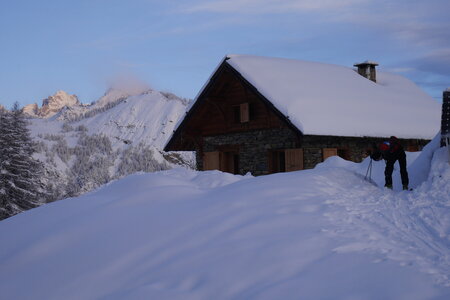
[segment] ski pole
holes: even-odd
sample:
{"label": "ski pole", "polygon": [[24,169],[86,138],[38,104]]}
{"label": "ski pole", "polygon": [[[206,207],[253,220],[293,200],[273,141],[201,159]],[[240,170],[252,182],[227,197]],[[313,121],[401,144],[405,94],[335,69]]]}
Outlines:
{"label": "ski pole", "polygon": [[368,168],[366,172],[365,178],[363,179],[367,180],[369,177],[369,180],[371,180],[372,166],[372,160],[373,162],[372,157],[368,166]]}

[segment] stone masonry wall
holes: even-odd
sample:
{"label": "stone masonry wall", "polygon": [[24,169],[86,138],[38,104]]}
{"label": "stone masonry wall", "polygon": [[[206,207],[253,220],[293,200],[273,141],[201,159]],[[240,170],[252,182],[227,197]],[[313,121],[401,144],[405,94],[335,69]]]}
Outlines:
{"label": "stone masonry wall", "polygon": [[[291,129],[285,128],[278,129],[259,130],[215,136],[203,137],[203,152],[216,151],[221,151],[222,147],[233,146],[238,147],[239,153],[239,174],[245,174],[250,171],[253,175],[261,175],[269,173],[268,157],[270,150],[299,148],[303,148],[304,158],[304,169],[314,168],[319,163],[323,161],[323,148],[337,148],[341,156],[346,156],[345,158],[355,162],[361,162],[367,155],[367,153],[373,143],[379,144],[387,138],[351,137],[323,136],[305,135],[299,138]],[[423,140],[410,139],[408,140],[400,140],[405,149],[409,146],[417,146],[419,151],[429,141]],[[202,171],[203,167],[202,158],[197,150],[197,168]]]}
{"label": "stone masonry wall", "polygon": [[[367,154],[371,149],[373,144],[378,144],[388,139],[386,138],[362,137],[350,137],[324,136],[306,135],[302,137],[301,147],[304,149],[304,168],[307,169],[314,168],[315,165],[323,161],[323,148],[337,148],[340,153],[346,159],[355,162],[360,162],[369,155]],[[430,140],[406,139],[399,139],[406,151],[408,146],[413,146],[417,147],[417,150],[421,150]]]}
{"label": "stone masonry wall", "polygon": [[[259,175],[268,174],[268,156],[269,150],[276,149],[296,148],[296,141],[298,141],[294,132],[288,129],[272,129],[268,130],[252,131],[247,132],[235,133],[225,135],[204,137],[203,144],[203,152],[219,151],[221,146],[230,146],[234,145],[239,146],[239,174],[245,174],[250,171],[253,175]],[[197,168],[202,169],[203,165],[201,157],[197,156]]]}

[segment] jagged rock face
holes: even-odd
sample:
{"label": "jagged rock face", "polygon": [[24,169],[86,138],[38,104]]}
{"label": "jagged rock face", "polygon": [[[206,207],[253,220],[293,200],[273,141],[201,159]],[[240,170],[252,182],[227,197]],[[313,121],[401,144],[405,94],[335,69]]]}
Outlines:
{"label": "jagged rock face", "polygon": [[39,109],[37,104],[35,103],[33,104],[29,104],[23,107],[22,111],[23,113],[28,115],[32,117],[36,117],[39,112]]}
{"label": "jagged rock face", "polygon": [[37,115],[43,118],[48,118],[54,115],[59,112],[62,108],[66,107],[70,107],[77,106],[81,105],[76,95],[70,95],[63,91],[59,91],[52,96],[51,96],[43,100],[42,106]]}

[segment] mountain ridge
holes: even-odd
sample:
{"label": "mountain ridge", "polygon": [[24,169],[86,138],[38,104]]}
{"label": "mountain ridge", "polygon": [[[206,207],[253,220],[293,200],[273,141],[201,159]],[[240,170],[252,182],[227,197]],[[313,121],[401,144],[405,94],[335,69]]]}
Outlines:
{"label": "mountain ridge", "polygon": [[147,172],[168,169],[177,164],[194,168],[194,156],[190,153],[166,153],[161,150],[178,122],[185,114],[189,100],[170,93],[149,89],[136,93],[110,88],[100,99],[88,105],[79,103],[78,99],[63,92],[58,92],[56,96],[49,97],[45,104],[47,108],[42,114],[42,108],[36,114],[28,114],[31,134],[36,144],[37,151],[33,156],[45,165],[46,172],[45,181],[52,191],[51,201],[80,195],[109,182],[129,174],[141,171]]}

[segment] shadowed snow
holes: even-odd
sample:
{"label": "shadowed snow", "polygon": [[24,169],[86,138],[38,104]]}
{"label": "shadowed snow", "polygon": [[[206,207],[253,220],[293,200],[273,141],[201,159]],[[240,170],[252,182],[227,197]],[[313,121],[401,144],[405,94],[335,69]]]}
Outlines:
{"label": "shadowed snow", "polygon": [[233,175],[216,171],[200,172],[178,169],[149,174],[132,175],[79,198],[63,200],[34,209],[0,222],[0,288],[5,299],[326,299],[448,299],[450,295],[450,240],[450,166],[445,162],[443,150],[434,153],[429,178],[412,192],[396,192],[382,189],[367,182],[356,172],[328,161],[314,170],[284,173],[258,177]]}

